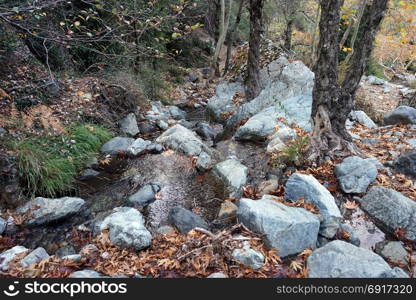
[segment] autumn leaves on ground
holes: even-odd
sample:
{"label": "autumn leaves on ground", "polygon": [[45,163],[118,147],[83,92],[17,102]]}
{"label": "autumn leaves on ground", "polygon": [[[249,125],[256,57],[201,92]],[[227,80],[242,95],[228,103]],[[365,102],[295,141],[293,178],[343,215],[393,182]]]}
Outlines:
{"label": "autumn leaves on ground", "polygon": [[172,1],[166,6],[163,1],[82,1],[44,0],[34,7],[27,1],[0,1],[0,74],[0,277],[115,277],[154,278],[208,277],[291,278],[318,277],[414,277],[416,270],[416,181],[415,2],[411,1],[265,0]]}

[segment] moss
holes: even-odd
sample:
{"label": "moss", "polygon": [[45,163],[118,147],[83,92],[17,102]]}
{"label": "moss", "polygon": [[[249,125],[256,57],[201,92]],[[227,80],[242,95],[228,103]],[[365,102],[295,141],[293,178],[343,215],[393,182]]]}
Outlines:
{"label": "moss", "polygon": [[26,185],[27,190],[29,195],[37,195],[53,197],[63,192],[70,191],[74,188],[75,179],[78,173],[83,167],[88,159],[97,154],[102,144],[111,138],[109,131],[99,126],[87,124],[82,124],[70,127],[67,134],[60,137],[32,138],[12,144],[12,148],[16,154],[19,173],[20,178]]}

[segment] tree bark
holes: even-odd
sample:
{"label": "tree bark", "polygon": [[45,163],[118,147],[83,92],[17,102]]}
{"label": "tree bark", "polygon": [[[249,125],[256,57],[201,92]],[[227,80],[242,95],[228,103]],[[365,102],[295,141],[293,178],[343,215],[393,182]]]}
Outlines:
{"label": "tree bark", "polygon": [[320,41],[318,47],[318,60],[315,69],[315,84],[313,92],[312,119],[313,131],[311,137],[309,152],[309,159],[315,163],[322,163],[327,156],[333,159],[340,158],[353,154],[360,154],[345,127],[346,120],[353,107],[353,102],[355,94],[367,63],[371,55],[375,38],[386,9],[388,0],[381,0],[373,1],[368,17],[365,21],[363,32],[363,37],[355,52],[352,63],[347,71],[347,75],[341,85],[338,82],[338,57],[339,45],[338,34],[340,15],[341,0],[321,0]]}
{"label": "tree bark", "polygon": [[264,0],[250,0],[250,29],[249,50],[247,67],[246,90],[246,97],[249,101],[257,97],[261,90],[260,73],[260,47],[261,39],[263,32],[262,12],[264,4]]}
{"label": "tree bark", "polygon": [[362,18],[363,18],[364,13],[368,0],[362,0],[356,24],[354,30],[350,48],[352,49],[350,53],[347,56],[345,60],[345,64],[348,64],[350,60],[354,53],[355,44],[358,34]]}
{"label": "tree bark", "polygon": [[245,0],[240,0],[235,22],[231,30],[229,35],[229,39],[230,39],[227,46],[227,49],[226,60],[223,75],[224,76],[226,75],[229,69],[230,62],[231,56],[231,52],[235,38],[235,34],[239,24],[240,24],[241,19],[242,9],[244,5]]}
{"label": "tree bark", "polygon": [[284,34],[284,47],[286,51],[290,52],[292,48],[292,36],[294,21],[293,16],[290,16],[288,20],[287,21],[286,28]]}

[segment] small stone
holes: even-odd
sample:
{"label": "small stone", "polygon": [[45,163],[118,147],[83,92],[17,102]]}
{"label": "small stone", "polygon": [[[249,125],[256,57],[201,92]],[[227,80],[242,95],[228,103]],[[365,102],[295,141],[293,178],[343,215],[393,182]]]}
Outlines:
{"label": "small stone", "polygon": [[2,235],[5,230],[7,225],[7,221],[0,217],[0,235]]}
{"label": "small stone", "polygon": [[168,218],[169,222],[177,228],[181,234],[186,234],[194,228],[199,227],[204,229],[208,229],[209,227],[206,221],[199,216],[188,210],[180,206],[173,207],[170,212]]}
{"label": "small stone", "polygon": [[155,201],[156,199],[156,194],[161,191],[161,186],[157,184],[151,183],[144,186],[137,192],[129,197],[128,200],[129,203],[134,205],[145,206]]}
{"label": "small stone", "polygon": [[49,256],[45,249],[41,247],[38,248],[34,250],[21,260],[21,265],[26,268],[27,267],[33,264],[35,264],[49,257]]}
{"label": "small stone", "polygon": [[81,271],[77,271],[72,273],[69,277],[70,278],[103,278],[103,276],[99,273],[93,270],[83,270]]}
{"label": "small stone", "polygon": [[139,129],[137,124],[136,115],[135,117],[134,113],[131,113],[126,116],[126,117],[119,121],[120,129],[123,133],[133,136],[134,136],[139,133]]}
{"label": "small stone", "polygon": [[218,218],[223,219],[235,219],[238,208],[235,204],[230,201],[226,201],[221,204],[220,210],[218,214]]}
{"label": "small stone", "polygon": [[157,233],[163,235],[170,234],[175,232],[175,229],[173,227],[165,225],[166,226],[162,226],[157,229]]}
{"label": "small stone", "polygon": [[147,141],[141,138],[137,138],[127,149],[127,153],[131,154],[129,155],[137,156],[143,153],[149,149],[147,148],[151,145],[151,141]]}
{"label": "small stone", "polygon": [[109,141],[104,144],[101,148],[101,152],[107,154],[116,154],[120,152],[127,152],[128,149],[135,140],[133,138],[121,137],[115,137]]}
{"label": "small stone", "polygon": [[235,249],[232,253],[233,259],[254,270],[256,270],[260,268],[264,265],[265,259],[262,253],[259,252],[252,249],[246,244],[243,248],[239,249]]}
{"label": "small stone", "polygon": [[237,159],[229,159],[217,164],[214,168],[214,172],[224,183],[227,188],[227,193],[228,191],[230,197],[234,197],[239,198],[242,194],[242,187],[247,183],[248,168],[240,163]]}
{"label": "small stone", "polygon": [[101,173],[97,171],[92,169],[85,169],[81,174],[78,179],[81,181],[87,181],[99,176],[100,174]]}
{"label": "small stone", "polygon": [[212,168],[212,161],[210,156],[204,152],[202,152],[199,156],[197,160],[196,165],[197,169],[201,171],[206,171]]}
{"label": "small stone", "polygon": [[375,248],[375,252],[381,256],[388,261],[397,263],[407,265],[409,261],[408,258],[408,253],[399,241],[383,241],[385,242],[380,242],[376,244]]}
{"label": "small stone", "polygon": [[224,278],[228,278],[228,276],[223,273],[217,272],[218,273],[213,273],[208,276],[207,278],[220,278],[218,279]]}

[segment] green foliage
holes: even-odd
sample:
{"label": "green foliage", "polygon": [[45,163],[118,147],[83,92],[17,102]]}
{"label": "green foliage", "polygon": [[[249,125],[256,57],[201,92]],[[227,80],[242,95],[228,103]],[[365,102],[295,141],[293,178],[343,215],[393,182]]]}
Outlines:
{"label": "green foliage", "polygon": [[373,59],[370,59],[366,67],[366,70],[365,70],[368,75],[371,75],[387,80],[389,79],[384,75],[383,68],[378,62]]}
{"label": "green foliage", "polygon": [[271,162],[273,166],[283,166],[287,167],[294,166],[298,166],[302,165],[305,159],[304,155],[307,149],[307,146],[309,142],[309,136],[302,136],[296,138],[290,142],[287,146],[277,153],[273,153]]}
{"label": "green foliage", "polygon": [[26,185],[28,194],[49,197],[53,197],[58,195],[63,192],[70,191],[73,187],[75,178],[84,165],[86,161],[95,155],[103,143],[112,137],[109,131],[96,125],[84,124],[71,127],[66,135],[60,137],[32,138],[12,144],[12,148],[16,154],[20,178]]}

